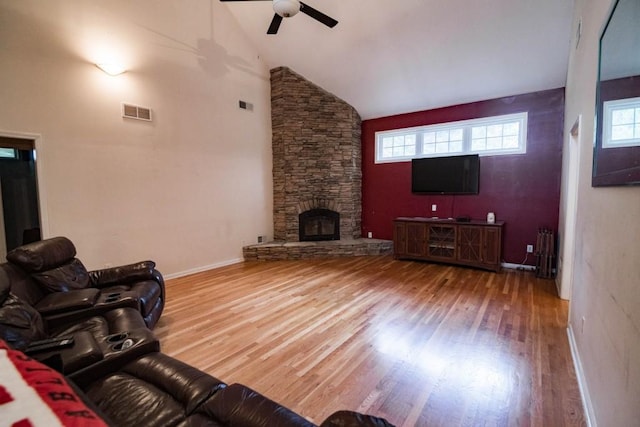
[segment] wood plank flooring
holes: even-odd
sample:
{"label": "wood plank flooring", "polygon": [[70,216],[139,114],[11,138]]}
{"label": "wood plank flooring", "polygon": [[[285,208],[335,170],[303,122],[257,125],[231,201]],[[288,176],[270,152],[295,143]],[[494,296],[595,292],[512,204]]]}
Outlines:
{"label": "wood plank flooring", "polygon": [[320,260],[247,262],[167,281],[167,306],[155,331],[165,353],[191,364],[228,383],[241,382],[319,424],[334,410],[350,409],[381,416],[398,426],[586,426],[566,333],[568,304],[558,298],[553,281],[536,279],[532,273],[506,270],[499,274],[451,266],[395,260],[389,256]]}

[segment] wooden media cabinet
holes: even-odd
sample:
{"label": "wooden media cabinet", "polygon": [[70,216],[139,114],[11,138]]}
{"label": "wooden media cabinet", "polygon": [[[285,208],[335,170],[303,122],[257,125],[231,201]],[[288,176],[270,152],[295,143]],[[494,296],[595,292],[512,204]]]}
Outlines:
{"label": "wooden media cabinet", "polygon": [[445,219],[414,217],[401,217],[395,219],[393,236],[394,250],[394,258],[402,259],[422,260],[470,266],[499,272],[501,268],[502,252],[502,232],[504,221],[497,221],[491,224],[485,221],[473,220],[466,222],[460,222],[450,219]]}

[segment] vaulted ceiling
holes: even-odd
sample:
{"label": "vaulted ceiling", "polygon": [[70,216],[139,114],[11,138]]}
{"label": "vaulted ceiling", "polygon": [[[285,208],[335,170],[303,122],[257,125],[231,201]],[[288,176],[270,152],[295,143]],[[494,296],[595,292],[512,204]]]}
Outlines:
{"label": "vaulted ceiling", "polygon": [[286,66],[354,106],[364,119],[422,110],[565,86],[572,24],[573,0],[305,0],[307,4],[340,21],[336,28],[330,29],[302,13],[284,20],[277,35],[265,34],[273,16],[272,2],[268,1],[224,2],[269,67]]}

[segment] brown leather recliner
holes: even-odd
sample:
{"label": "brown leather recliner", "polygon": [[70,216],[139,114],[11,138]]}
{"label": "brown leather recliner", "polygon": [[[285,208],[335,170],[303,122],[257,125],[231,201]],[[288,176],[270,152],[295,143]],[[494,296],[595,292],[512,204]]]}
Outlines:
{"label": "brown leather recliner", "polygon": [[128,265],[92,271],[87,271],[81,261],[76,258],[76,249],[72,242],[65,237],[55,237],[15,248],[7,254],[8,263],[0,265],[8,275],[12,284],[12,292],[34,307],[47,319],[70,318],[83,318],[89,314],[102,313],[118,307],[132,307],[139,310],[147,326],[152,329],[159,319],[165,304],[165,289],[163,277],[151,260]]}
{"label": "brown leather recliner", "polygon": [[5,272],[0,269],[0,338],[13,348],[25,352],[36,359],[41,360],[65,374],[76,372],[82,374],[99,373],[106,369],[113,370],[139,355],[159,350],[159,342],[145,324],[139,312],[131,307],[117,308],[101,314],[78,319],[58,320],[52,323],[45,321],[37,310],[11,292],[11,285]]}

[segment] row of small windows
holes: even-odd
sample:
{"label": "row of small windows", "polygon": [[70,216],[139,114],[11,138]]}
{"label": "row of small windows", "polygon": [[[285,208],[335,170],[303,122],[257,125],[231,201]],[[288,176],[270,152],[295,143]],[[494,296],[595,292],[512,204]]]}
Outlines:
{"label": "row of small windows", "polygon": [[434,157],[438,156],[475,153],[496,155],[501,154],[517,154],[526,152],[527,112],[522,113],[427,126],[416,128],[403,129],[376,133],[376,163],[404,161],[417,157]]}

